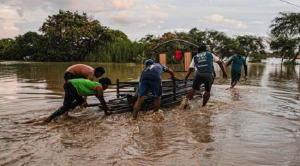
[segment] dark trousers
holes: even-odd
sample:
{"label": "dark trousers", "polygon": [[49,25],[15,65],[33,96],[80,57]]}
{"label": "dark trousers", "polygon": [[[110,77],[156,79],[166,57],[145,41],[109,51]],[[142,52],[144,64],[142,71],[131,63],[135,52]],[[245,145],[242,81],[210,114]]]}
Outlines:
{"label": "dark trousers", "polygon": [[69,72],[65,72],[64,75],[65,82],[66,82],[71,79],[83,78],[85,77],[79,76]]}
{"label": "dark trousers", "polygon": [[78,106],[83,104],[84,100],[84,98],[83,97],[78,95],[77,92],[77,91],[74,86],[73,86],[71,82],[66,82],[63,87],[65,91],[65,95],[64,99],[63,106],[61,107],[57,110],[50,116],[51,118],[52,119],[63,114],[71,109],[72,110]]}

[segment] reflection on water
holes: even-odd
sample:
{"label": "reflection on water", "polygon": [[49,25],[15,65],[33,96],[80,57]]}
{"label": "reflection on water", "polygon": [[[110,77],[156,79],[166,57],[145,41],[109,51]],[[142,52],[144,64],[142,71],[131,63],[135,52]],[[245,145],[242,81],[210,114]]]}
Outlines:
{"label": "reflection on water", "polygon": [[[69,117],[65,116],[60,117],[50,124],[41,126],[32,125],[35,120],[49,115],[62,104],[63,96],[63,74],[66,68],[75,63],[35,63],[13,62],[0,62],[0,165],[300,165],[300,97],[299,93],[300,87],[299,66],[287,67],[279,65],[249,64],[249,71],[248,80],[243,80],[243,74],[239,84],[231,91],[226,90],[230,83],[230,74],[227,80],[220,78],[216,79],[212,89],[212,95],[207,106],[201,108],[202,98],[197,98],[192,101],[191,110],[179,110],[176,105],[169,108],[163,108],[163,114],[153,114],[142,111],[138,121],[132,121],[131,113],[116,114],[111,116],[105,116],[97,107],[84,109],[78,108],[71,112]],[[132,64],[114,64],[86,63],[92,67],[103,66],[106,70],[105,76],[110,77],[114,83],[117,78],[123,81],[137,81],[144,66]],[[221,77],[222,71],[216,66],[217,76]],[[176,73],[177,78],[183,78],[186,73]],[[114,94],[107,94],[106,98],[115,98]],[[169,78],[169,74],[163,74],[163,78]],[[89,97],[89,100],[96,101],[93,97]],[[226,68],[228,74],[231,68]],[[170,66],[171,69],[176,67]]]}
{"label": "reflection on water", "polygon": [[[41,105],[45,106],[46,108],[55,105],[60,104],[63,97],[64,93],[62,86],[64,82],[63,76],[65,69],[75,63],[51,63],[47,62],[39,63],[7,62],[2,62],[0,65],[1,70],[0,71],[0,85],[1,83],[0,92],[1,93],[0,100],[0,114],[16,112],[16,110],[22,111],[23,110],[34,110],[39,109]],[[130,81],[137,80],[140,73],[142,69],[141,66],[134,65],[130,64],[108,64],[90,63],[86,63],[93,67],[103,66],[107,72],[103,75],[110,77],[114,84],[117,78],[123,81]],[[12,103],[19,103],[16,105],[12,105]]]}
{"label": "reflection on water", "polygon": [[299,82],[299,66],[294,67],[292,66],[286,67],[279,65],[268,65],[263,75],[262,80],[262,86],[266,89],[260,93],[265,97],[260,98],[261,102],[266,104],[262,110],[271,114],[278,116],[282,116],[289,119],[300,120],[300,110],[299,103],[300,105],[299,90],[300,85]]}

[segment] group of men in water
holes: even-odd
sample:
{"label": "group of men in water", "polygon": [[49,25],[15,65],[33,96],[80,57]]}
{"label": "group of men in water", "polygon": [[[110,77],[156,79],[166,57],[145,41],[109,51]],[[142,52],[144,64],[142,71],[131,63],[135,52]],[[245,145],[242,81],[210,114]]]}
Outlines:
{"label": "group of men in water", "polygon": [[[103,96],[103,92],[111,85],[111,80],[107,77],[103,77],[97,82],[93,82],[94,78],[101,77],[105,72],[104,67],[98,67],[95,69],[89,66],[82,64],[77,64],[69,67],[65,72],[64,76],[65,82],[63,87],[65,92],[65,95],[63,105],[50,116],[43,121],[47,123],[56,117],[67,113],[78,106],[87,106],[87,96],[94,95],[98,98],[106,115],[112,114],[112,110],[107,107],[106,102]],[[195,69],[192,88],[187,95],[187,99],[191,100],[197,90],[200,90],[200,86],[204,83],[205,92],[203,96],[203,102],[202,106],[206,105],[210,97],[210,92],[216,75],[214,69],[213,62],[217,63],[220,67],[223,73],[223,78],[228,78],[223,65],[223,64],[217,56],[212,53],[207,51],[205,46],[200,46],[198,49],[198,54],[194,56],[184,79],[186,85],[189,76]],[[145,60],[145,68],[141,75],[138,88],[136,93],[137,97],[137,100],[134,105],[133,110],[133,119],[136,119],[141,105],[150,90],[154,98],[154,112],[158,112],[160,105],[160,100],[162,95],[161,76],[162,72],[168,72],[172,79],[176,79],[172,70],[167,67],[155,62],[151,59]],[[230,59],[227,64],[227,68],[233,61],[231,72],[231,85],[230,89],[234,88],[241,76],[241,69],[244,65],[245,77],[247,77],[247,66],[245,58],[241,56],[238,50]]]}

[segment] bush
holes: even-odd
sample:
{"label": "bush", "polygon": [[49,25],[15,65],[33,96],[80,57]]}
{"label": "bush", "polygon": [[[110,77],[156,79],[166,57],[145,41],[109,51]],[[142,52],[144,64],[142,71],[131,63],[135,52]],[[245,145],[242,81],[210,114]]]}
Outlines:
{"label": "bush", "polygon": [[298,64],[294,61],[287,61],[283,62],[283,65],[289,66],[290,65],[296,65]]}
{"label": "bush", "polygon": [[250,55],[249,62],[256,63],[260,63],[261,61],[261,59],[265,59],[266,58],[266,54],[250,54],[249,57]]}

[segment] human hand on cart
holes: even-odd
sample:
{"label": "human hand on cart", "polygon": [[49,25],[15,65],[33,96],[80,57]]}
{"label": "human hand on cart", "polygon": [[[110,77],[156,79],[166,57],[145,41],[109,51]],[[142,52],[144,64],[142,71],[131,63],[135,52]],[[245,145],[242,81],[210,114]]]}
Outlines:
{"label": "human hand on cart", "polygon": [[186,86],[187,82],[187,79],[184,79],[184,83]]}
{"label": "human hand on cart", "polygon": [[171,79],[175,81],[180,80],[176,77],[175,76],[171,77]]}

